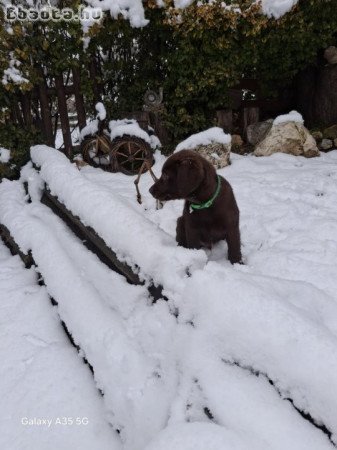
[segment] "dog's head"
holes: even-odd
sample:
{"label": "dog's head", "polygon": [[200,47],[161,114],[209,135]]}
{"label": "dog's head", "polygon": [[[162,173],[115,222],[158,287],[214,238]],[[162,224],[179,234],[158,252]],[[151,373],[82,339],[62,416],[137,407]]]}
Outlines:
{"label": "dog's head", "polygon": [[201,185],[205,177],[205,173],[207,168],[207,161],[202,158],[199,154],[192,150],[183,150],[170,156],[165,163],[163,167],[160,179],[150,188],[150,192],[154,198],[163,201],[181,199],[188,199]]}

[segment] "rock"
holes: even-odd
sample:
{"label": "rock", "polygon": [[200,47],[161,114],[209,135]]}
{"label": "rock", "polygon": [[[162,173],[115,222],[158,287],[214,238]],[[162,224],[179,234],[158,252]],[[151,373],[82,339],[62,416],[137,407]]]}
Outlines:
{"label": "rock", "polygon": [[247,139],[248,143],[255,146],[259,143],[264,139],[271,128],[273,124],[273,120],[272,119],[262,122],[258,122],[254,124],[249,125],[246,132],[247,134]]}
{"label": "rock", "polygon": [[334,140],[334,146],[337,150],[337,138],[335,139]]}
{"label": "rock", "polygon": [[232,142],[231,140],[232,145],[232,149],[234,147],[239,147],[243,146],[243,141],[240,135],[233,135],[231,136]]}
{"label": "rock", "polygon": [[337,47],[333,46],[330,46],[325,50],[324,55],[325,59],[327,60],[328,64],[337,64]]}
{"label": "rock", "polygon": [[323,132],[323,138],[328,139],[329,139],[333,140],[337,138],[337,124],[332,126],[328,128],[326,128]]}
{"label": "rock", "polygon": [[333,146],[333,141],[330,139],[323,139],[319,146],[320,148],[320,149],[324,150],[328,150],[332,148]]}
{"label": "rock", "polygon": [[318,143],[322,141],[323,137],[323,133],[320,131],[312,131],[311,134],[316,141]]}
{"label": "rock", "polygon": [[306,128],[299,122],[288,121],[273,125],[264,140],[257,145],[254,152],[255,156],[269,156],[274,153],[279,152],[290,154],[297,156],[301,155],[307,157],[312,157],[319,156],[320,154],[315,140]]}
{"label": "rock", "polygon": [[233,135],[231,136],[232,140],[231,151],[234,153],[242,155],[246,153],[246,146],[243,140],[240,135]]}
{"label": "rock", "polygon": [[197,146],[194,150],[198,152],[202,156],[210,162],[217,169],[219,169],[230,165],[230,158],[231,144],[227,144],[227,145],[215,142],[207,145],[201,145]]}

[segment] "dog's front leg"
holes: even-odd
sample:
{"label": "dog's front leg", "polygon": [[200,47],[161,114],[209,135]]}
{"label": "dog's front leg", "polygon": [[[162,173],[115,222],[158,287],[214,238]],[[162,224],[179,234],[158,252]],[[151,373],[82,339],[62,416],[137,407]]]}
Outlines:
{"label": "dog's front leg", "polygon": [[201,240],[200,231],[198,228],[191,227],[191,223],[189,223],[185,225],[186,227],[186,248],[195,249],[199,249],[203,247]]}
{"label": "dog's front leg", "polygon": [[187,247],[186,236],[186,232],[185,228],[184,217],[182,216],[180,217],[179,217],[177,221],[176,232],[176,240],[179,246]]}
{"label": "dog's front leg", "polygon": [[228,246],[228,257],[229,261],[233,264],[238,263],[242,263],[241,246],[239,224],[236,225],[229,228],[226,235],[226,239]]}

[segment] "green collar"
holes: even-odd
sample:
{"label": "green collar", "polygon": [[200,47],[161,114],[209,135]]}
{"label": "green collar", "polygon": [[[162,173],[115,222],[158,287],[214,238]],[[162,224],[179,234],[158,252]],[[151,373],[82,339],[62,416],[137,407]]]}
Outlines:
{"label": "green collar", "polygon": [[200,204],[191,203],[190,206],[191,209],[196,210],[206,209],[210,208],[213,204],[215,200],[218,196],[220,192],[221,188],[221,179],[219,175],[217,175],[217,187],[215,192],[211,198],[205,202]]}

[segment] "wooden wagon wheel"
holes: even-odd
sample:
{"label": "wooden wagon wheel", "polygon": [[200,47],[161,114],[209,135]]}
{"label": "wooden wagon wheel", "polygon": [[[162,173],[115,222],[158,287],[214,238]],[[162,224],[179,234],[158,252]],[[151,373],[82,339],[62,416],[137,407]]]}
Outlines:
{"label": "wooden wagon wheel", "polygon": [[[145,166],[151,167],[153,164],[153,154],[150,145],[142,139],[134,136],[125,135],[115,139],[112,142],[111,162],[116,164],[116,169],[127,175],[137,175],[145,162],[149,163]],[[149,169],[144,166],[144,172]]]}
{"label": "wooden wagon wheel", "polygon": [[84,161],[96,167],[101,167],[102,169],[109,170],[110,168],[110,163],[111,141],[107,135],[103,134],[104,135],[98,135],[90,136],[84,139],[81,145],[81,151]]}

